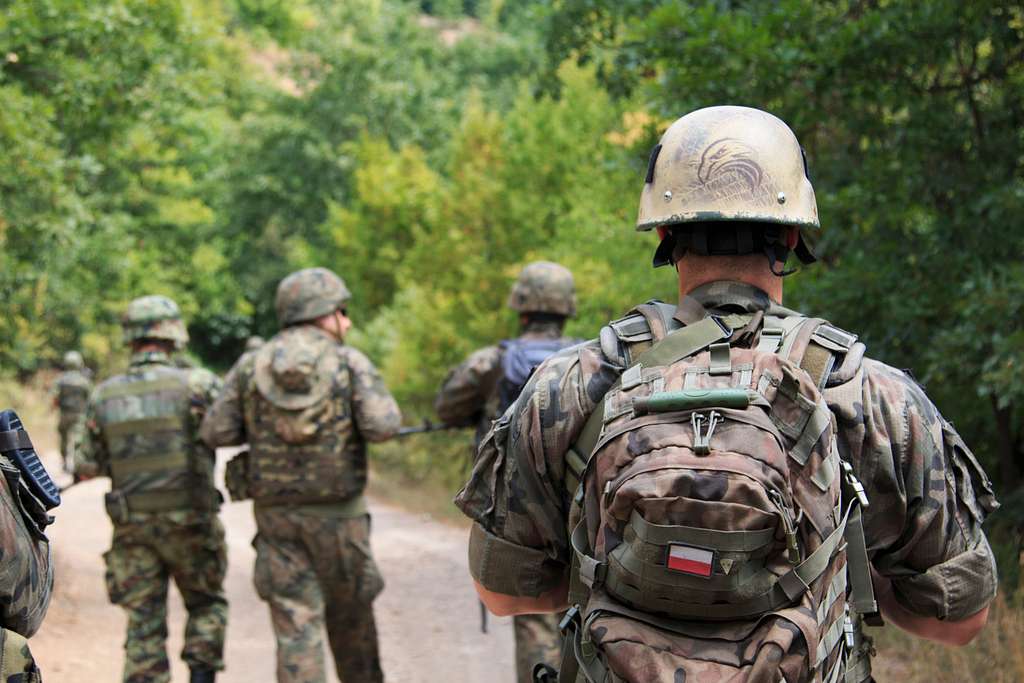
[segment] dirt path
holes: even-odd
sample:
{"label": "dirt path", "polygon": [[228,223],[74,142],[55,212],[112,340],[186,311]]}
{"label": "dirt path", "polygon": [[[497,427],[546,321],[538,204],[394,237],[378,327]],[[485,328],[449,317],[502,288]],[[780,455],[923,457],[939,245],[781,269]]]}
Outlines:
{"label": "dirt path", "polygon": [[[373,500],[373,549],[388,586],[375,604],[386,679],[392,683],[444,681],[448,683],[479,682],[512,683],[514,676],[510,620],[491,617],[489,635],[479,633],[479,610],[465,565],[465,531]],[[107,603],[101,555],[109,546],[111,529],[101,499],[109,485],[106,479],[87,482],[67,492],[51,531],[57,575],[57,589],[45,623],[31,644],[48,683],[114,682],[120,680],[125,621],[121,610]],[[226,653],[227,671],[217,680],[226,683],[273,683],[274,645],[267,609],[251,588],[254,552],[249,544],[255,530],[250,503],[226,504],[221,512],[229,543],[227,590],[230,608]],[[187,671],[178,658],[185,615],[179,595],[171,593],[169,650],[174,681],[187,681]]]}

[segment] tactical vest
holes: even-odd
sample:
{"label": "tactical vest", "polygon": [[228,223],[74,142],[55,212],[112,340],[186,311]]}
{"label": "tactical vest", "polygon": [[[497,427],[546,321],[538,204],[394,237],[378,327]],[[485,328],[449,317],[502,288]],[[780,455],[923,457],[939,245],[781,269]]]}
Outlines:
{"label": "tactical vest", "polygon": [[79,416],[85,412],[90,394],[90,384],[87,379],[77,372],[64,373],[58,380],[57,391],[57,400],[61,415],[62,421]]}
{"label": "tactical vest", "polygon": [[822,395],[828,385],[850,380],[864,352],[852,334],[776,306],[763,313],[708,316],[683,328],[672,316],[676,308],[653,302],[602,331],[602,349],[627,369],[602,399],[567,456],[567,484],[574,492],[570,517],[573,566],[570,603],[575,605],[563,622],[568,638],[559,681],[641,681],[693,675],[717,680],[776,681],[784,669],[797,680],[856,683],[869,679],[868,642],[859,631],[860,615],[876,615],[860,509],[868,504],[863,488],[839,454],[833,434],[835,423]]}
{"label": "tactical vest", "polygon": [[[347,366],[334,341],[314,333],[292,339],[276,337],[256,352],[254,362],[256,366],[255,389],[246,408],[250,447],[246,467],[247,491],[258,505],[337,503],[350,501],[363,492],[367,479],[367,451],[352,416],[352,383]],[[283,376],[294,380],[289,387],[280,383]]]}
{"label": "tactical vest", "polygon": [[115,522],[124,521],[128,513],[179,510],[214,510],[218,503],[218,495],[213,483],[213,456],[199,443],[193,427],[190,406],[189,373],[169,366],[149,365],[132,372],[127,381],[105,383],[97,390],[96,415],[109,455],[107,466],[112,482],[112,490],[107,499],[108,512]]}

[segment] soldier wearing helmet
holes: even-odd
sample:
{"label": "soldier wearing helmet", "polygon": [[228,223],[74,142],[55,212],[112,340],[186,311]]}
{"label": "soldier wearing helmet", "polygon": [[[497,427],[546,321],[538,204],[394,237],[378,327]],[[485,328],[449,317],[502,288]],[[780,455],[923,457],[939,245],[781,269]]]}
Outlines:
{"label": "soldier wearing helmet", "polygon": [[383,588],[383,581],[369,550],[370,520],[363,494],[367,477],[367,443],[386,440],[398,431],[402,416],[376,368],[365,355],[343,343],[351,323],[346,311],[351,294],[340,277],[326,268],[311,268],[292,273],[279,284],[275,305],[281,331],[258,349],[245,352],[226,377],[224,391],[203,422],[201,435],[210,447],[249,444],[249,450],[228,463],[229,490],[233,499],[252,497],[257,524],[255,582],[258,595],[269,604],[277,645],[277,681],[288,683],[326,682],[321,633],[325,625],[339,680],[382,682],[372,602]]}
{"label": "soldier wearing helmet", "polygon": [[[821,230],[807,167],[797,138],[781,120],[765,112],[743,107],[712,107],[689,113],[670,126],[649,158],[636,229],[659,234],[653,265],[673,265],[678,274],[679,304],[644,303],[602,329],[599,338],[548,359],[537,369],[513,408],[498,421],[479,449],[477,468],[455,502],[474,522],[470,540],[470,570],[481,598],[497,614],[551,612],[573,606],[565,622],[571,648],[560,681],[629,680],[687,680],[745,667],[751,680],[870,680],[870,641],[860,633],[860,618],[882,618],[916,635],[948,644],[965,644],[983,627],[996,589],[995,563],[980,523],[996,506],[989,480],[964,442],[909,375],[870,358],[854,334],[782,307],[784,266],[791,251],[805,264],[814,260],[808,240]],[[772,578],[733,569],[755,567],[753,535],[680,526],[666,511],[685,509],[692,497],[714,501],[716,479],[697,480],[688,494],[654,488],[642,492],[650,506],[631,517],[619,536],[612,521],[599,539],[585,522],[619,491],[611,481],[604,493],[589,488],[610,460],[600,445],[618,437],[607,425],[645,415],[638,402],[622,399],[626,392],[657,394],[665,385],[704,386],[708,378],[666,372],[699,355],[721,382],[741,389],[746,402],[813,387],[827,411],[799,423],[778,422],[779,440],[835,428],[836,479],[815,480],[816,490],[843,490],[843,500],[861,499],[854,528],[862,530],[859,556],[852,540],[842,547],[848,564],[836,573],[826,602],[792,619],[822,629],[826,636],[811,643],[803,627],[764,634],[740,622],[680,621],[665,615],[690,598],[678,585],[725,595],[742,583]],[[651,415],[654,431],[639,429],[615,442],[632,453],[659,454],[658,430],[683,435],[693,456],[715,448],[709,425],[723,416],[694,413],[686,424]],[[789,380],[758,377],[731,362],[735,354],[792,356],[797,348],[802,357]],[[771,594],[749,593],[744,600],[790,605],[811,589],[802,577]],[[623,564],[655,568],[640,587],[609,583],[624,573]],[[740,648],[694,649],[693,643],[705,632],[724,633]],[[756,677],[744,646],[751,638],[771,641],[771,656],[759,660]],[[814,556],[793,530],[792,560]],[[831,621],[829,606],[845,594],[850,612]],[[722,602],[711,600],[705,611],[728,614]],[[673,545],[668,532],[681,534],[691,545]],[[802,562],[794,576],[818,577]],[[646,547],[645,556],[619,554],[635,547]],[[850,518],[839,515],[831,523],[841,530]]]}
{"label": "soldier wearing helmet", "polygon": [[92,388],[92,381],[81,354],[76,350],[66,352],[63,359],[63,372],[58,376],[54,386],[54,406],[59,412],[58,428],[60,439],[60,451],[63,458],[65,472],[71,473],[73,469],[74,446],[81,438],[81,423]]}
{"label": "soldier wearing helmet", "polygon": [[123,337],[133,352],[128,370],[99,384],[91,398],[86,412],[84,441],[78,458],[76,475],[86,478],[98,475],[111,477],[112,487],[104,500],[114,528],[112,547],[104,556],[109,599],[124,609],[128,620],[123,680],[142,683],[165,683],[171,679],[165,645],[168,579],[172,576],[189,612],[182,657],[190,669],[190,683],[213,683],[217,671],[224,668],[223,651],[228,609],[223,587],[227,564],[224,530],[217,515],[222,498],[214,484],[214,452],[197,438],[200,422],[222,386],[217,376],[200,368],[178,368],[171,357],[188,343],[188,334],[177,304],[167,297],[152,295],[132,300],[122,318]]}
{"label": "soldier wearing helmet", "polygon": [[[559,264],[540,261],[531,263],[522,269],[510,293],[507,306],[519,314],[519,336],[476,351],[461,364],[450,371],[435,401],[435,410],[443,423],[455,426],[476,426],[478,445],[494,420],[516,399],[534,368],[549,356],[579,341],[562,336],[566,320],[576,314],[576,299],[574,281],[571,272]],[[556,666],[562,638],[557,628],[559,617],[555,614],[516,615],[514,622],[517,680],[521,683],[533,682],[532,672],[537,663]]]}

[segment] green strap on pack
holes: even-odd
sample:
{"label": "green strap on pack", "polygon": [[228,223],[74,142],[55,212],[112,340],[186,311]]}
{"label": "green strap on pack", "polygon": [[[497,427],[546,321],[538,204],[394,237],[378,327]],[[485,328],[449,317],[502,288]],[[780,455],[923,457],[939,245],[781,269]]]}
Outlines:
{"label": "green strap on pack", "polygon": [[640,415],[651,413],[671,412],[693,410],[708,408],[719,408],[746,409],[750,404],[752,396],[746,389],[688,389],[679,391],[657,392],[647,396],[634,399],[633,404],[633,410],[635,414]]}
{"label": "green strap on pack", "polygon": [[115,488],[119,487],[127,476],[143,473],[153,473],[185,469],[189,463],[189,456],[183,452],[173,452],[171,453],[132,457],[110,461],[111,476]]}

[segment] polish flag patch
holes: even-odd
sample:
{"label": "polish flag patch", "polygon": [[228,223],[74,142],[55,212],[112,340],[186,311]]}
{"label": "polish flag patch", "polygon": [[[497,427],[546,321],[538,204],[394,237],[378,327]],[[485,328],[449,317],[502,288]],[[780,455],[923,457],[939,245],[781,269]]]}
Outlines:
{"label": "polish flag patch", "polygon": [[672,544],[669,548],[666,566],[671,570],[702,577],[711,577],[714,555],[713,551],[690,546]]}

